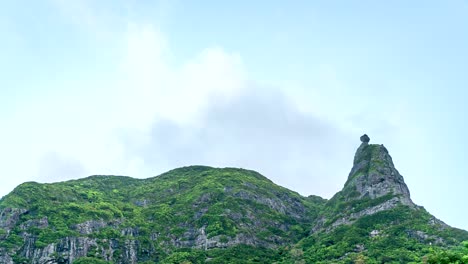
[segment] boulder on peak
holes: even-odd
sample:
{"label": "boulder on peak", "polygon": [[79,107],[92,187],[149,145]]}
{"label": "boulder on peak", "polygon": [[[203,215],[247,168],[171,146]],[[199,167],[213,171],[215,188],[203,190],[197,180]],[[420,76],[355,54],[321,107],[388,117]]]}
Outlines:
{"label": "boulder on peak", "polygon": [[361,136],[360,139],[362,143],[368,143],[370,140],[369,136],[366,134],[365,134]]}

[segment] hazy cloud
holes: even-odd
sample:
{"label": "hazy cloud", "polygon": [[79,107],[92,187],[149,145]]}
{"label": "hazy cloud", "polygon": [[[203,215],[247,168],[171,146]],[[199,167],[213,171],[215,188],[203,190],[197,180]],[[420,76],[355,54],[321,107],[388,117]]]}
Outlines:
{"label": "hazy cloud", "polygon": [[[45,96],[46,104],[37,101],[33,111],[26,111],[12,120],[10,126],[26,132],[30,126],[38,127],[33,133],[29,132],[25,136],[30,142],[8,143],[7,149],[18,149],[18,144],[37,150],[29,155],[33,165],[28,171],[21,169],[18,173],[39,181],[56,181],[96,174],[128,175],[135,177],[149,177],[180,166],[199,164],[221,167],[230,166],[257,170],[277,183],[305,194],[316,194],[329,197],[342,187],[351,166],[352,157],[358,144],[357,136],[362,132],[350,129],[364,126],[352,124],[345,126],[332,117],[341,116],[344,102],[337,100],[341,85],[336,71],[331,67],[326,68],[319,83],[305,87],[303,96],[291,92],[288,85],[275,86],[259,83],[251,79],[240,55],[217,46],[205,48],[191,57],[174,60],[175,55],[168,37],[155,24],[127,22],[120,33],[102,36],[106,49],[115,53],[105,75],[99,74],[98,81],[90,77],[63,80],[54,92]],[[98,24],[98,28],[107,28],[94,14],[102,12],[91,8],[88,1],[82,1],[76,14],[78,18],[87,21],[86,25]],[[18,167],[8,166],[7,171],[16,171]],[[361,99],[350,101],[358,104]]]}
{"label": "hazy cloud", "polygon": [[350,168],[356,140],[328,122],[310,114],[300,112],[283,93],[273,90],[265,91],[252,85],[244,92],[228,101],[219,102],[214,97],[199,115],[195,122],[181,124],[170,120],[156,120],[144,141],[139,134],[125,134],[125,148],[130,154],[141,158],[147,166],[151,166],[159,172],[176,167],[197,164],[225,167],[241,167],[257,170],[277,183],[286,186],[303,194],[318,194],[328,197],[335,193],[342,185]]}

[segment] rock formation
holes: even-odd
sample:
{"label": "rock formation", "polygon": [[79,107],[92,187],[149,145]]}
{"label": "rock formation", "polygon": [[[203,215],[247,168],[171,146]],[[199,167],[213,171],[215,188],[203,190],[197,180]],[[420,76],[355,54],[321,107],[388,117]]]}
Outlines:
{"label": "rock formation", "polygon": [[410,192],[401,175],[395,167],[387,149],[383,145],[373,144],[368,144],[370,138],[365,134],[361,138],[362,143],[356,152],[352,169],[349,174],[348,179],[343,189],[345,191],[355,190],[360,194],[351,198],[358,199],[365,197],[376,198],[391,194],[398,197],[401,202],[406,205],[414,205],[410,198]]}

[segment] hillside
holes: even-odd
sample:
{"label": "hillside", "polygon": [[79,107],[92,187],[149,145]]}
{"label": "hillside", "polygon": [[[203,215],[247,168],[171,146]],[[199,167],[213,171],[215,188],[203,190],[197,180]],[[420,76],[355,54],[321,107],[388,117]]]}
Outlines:
{"label": "hillside", "polygon": [[[0,202],[1,210],[0,227],[3,231],[1,247],[12,256],[16,263],[33,259],[35,263],[45,263],[52,260],[67,263],[84,256],[98,257],[106,260],[124,263],[149,260],[156,261],[170,257],[171,253],[181,248],[190,248],[204,250],[231,247],[238,245],[255,248],[262,248],[263,254],[273,254],[273,249],[294,243],[308,234],[311,224],[325,200],[318,198],[307,198],[274,184],[268,179],[253,171],[229,168],[221,169],[199,166],[193,166],[173,170],[156,177],[142,180],[115,176],[93,176],[83,179],[51,184],[25,183],[19,186]],[[213,259],[221,253],[214,252]],[[242,247],[235,250],[246,250]]]}
{"label": "hillside", "polygon": [[413,203],[403,178],[396,169],[386,148],[382,145],[369,144],[369,137],[363,136],[354,159],[353,167],[342,190],[329,200],[315,196],[303,197],[297,193],[277,185],[255,171],[232,168],[215,168],[204,166],[192,166],[176,169],[152,178],[141,179],[119,176],[91,176],[83,179],[47,184],[28,182],[20,185],[0,200],[0,263],[206,263],[360,263],[419,263],[435,249],[456,246],[468,238],[468,232],[450,227]]}

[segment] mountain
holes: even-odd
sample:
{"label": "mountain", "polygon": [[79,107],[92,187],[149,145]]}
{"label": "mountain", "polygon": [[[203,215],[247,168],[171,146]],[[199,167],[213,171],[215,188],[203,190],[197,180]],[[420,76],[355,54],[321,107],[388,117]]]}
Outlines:
{"label": "mountain", "polygon": [[401,175],[395,167],[387,149],[382,145],[368,143],[370,139],[366,134],[361,137],[362,142],[355,155],[353,165],[343,189],[332,197],[325,205],[314,222],[310,236],[306,237],[294,247],[296,256],[300,251],[298,259],[304,259],[308,263],[335,263],[341,261],[345,263],[352,263],[359,259],[367,263],[420,263],[422,255],[427,254],[432,247],[444,247],[452,245],[457,245],[462,241],[468,239],[468,232],[449,226],[427,212],[424,208],[413,203],[410,197],[410,192]]}
{"label": "mountain", "polygon": [[20,185],[0,200],[0,263],[258,263],[397,263],[420,262],[435,249],[459,245],[461,241],[468,240],[468,232],[450,227],[413,203],[403,178],[396,169],[386,148],[382,145],[369,144],[369,137],[365,135],[356,153],[352,169],[342,190],[329,200],[315,196],[303,197],[297,193],[277,185],[255,171],[233,168],[215,168],[204,166],[191,166],[176,169],[152,178],[141,179],[119,176],[91,176],[83,179],[47,184],[28,182]]}
{"label": "mountain", "polygon": [[[0,227],[3,233],[0,246],[3,250],[3,263],[11,262],[7,255],[16,263],[32,261],[35,263],[70,263],[80,257],[88,256],[121,263],[134,263],[138,261],[158,261],[180,257],[181,252],[171,253],[183,248],[198,249],[203,256],[209,249],[232,248],[233,252],[258,250],[258,254],[276,255],[275,248],[295,243],[308,234],[308,228],[326,200],[316,197],[303,197],[296,193],[276,185],[266,178],[253,171],[231,168],[219,169],[201,166],[192,166],[173,170],[156,177],[144,180],[114,176],[93,176],[83,179],[51,184],[42,184],[31,182],[22,184],[1,200]],[[207,256],[222,264],[225,252],[215,251]]]}

